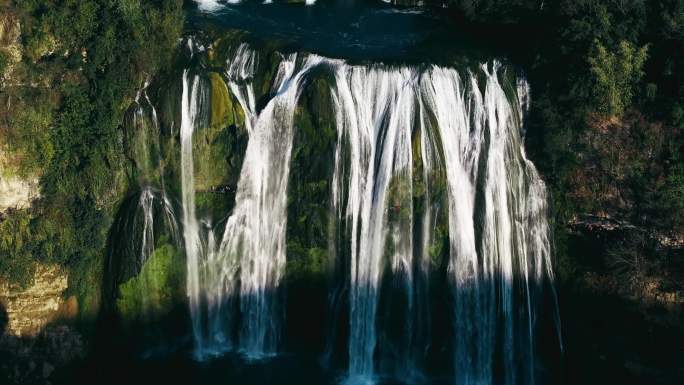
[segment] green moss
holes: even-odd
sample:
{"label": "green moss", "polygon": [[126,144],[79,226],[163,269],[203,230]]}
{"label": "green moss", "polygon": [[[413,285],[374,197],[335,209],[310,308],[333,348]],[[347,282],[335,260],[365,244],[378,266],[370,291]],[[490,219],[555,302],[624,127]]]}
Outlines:
{"label": "green moss", "polygon": [[[207,52],[207,56],[206,57],[207,63],[210,67],[223,69],[226,64],[226,60],[231,56],[233,51],[240,45],[240,43],[245,41],[248,35],[247,32],[240,30],[231,30],[227,31],[220,31],[219,36],[215,37]],[[207,31],[210,32],[218,32],[216,31]]]}
{"label": "green moss", "polygon": [[247,138],[244,126],[245,122],[244,113],[240,106],[230,93],[222,77],[217,73],[210,73],[209,77],[211,89],[211,114],[210,126],[197,130],[193,138],[194,146],[195,186],[198,191],[207,191],[217,186],[228,184],[233,185],[237,183]]}
{"label": "green moss", "polygon": [[222,128],[227,124],[229,125],[234,123],[234,118],[232,115],[233,105],[227,87],[222,77],[217,73],[213,72],[209,74],[211,86],[211,119],[210,124],[212,128]]}
{"label": "green moss", "polygon": [[[158,183],[160,179],[160,151],[159,134],[157,129],[149,116],[146,113],[141,116],[137,116],[133,119],[129,119],[130,124],[126,126],[126,130],[128,138],[127,144],[128,144],[127,152],[135,164],[135,176],[131,179],[138,179],[139,183],[144,185]],[[133,110],[128,113],[134,114],[138,114],[140,111]],[[135,103],[134,108],[139,108]]]}
{"label": "green moss", "polygon": [[325,279],[329,258],[328,250],[330,219],[330,204],[332,171],[334,167],[333,157],[336,137],[335,117],[330,92],[331,78],[324,72],[312,73],[312,78],[305,88],[296,109],[294,118],[295,136],[292,153],[291,170],[288,194],[287,275],[289,280],[294,280],[307,285]]}
{"label": "green moss", "polygon": [[228,194],[201,191],[196,193],[195,199],[197,215],[203,218],[211,218],[212,223],[216,223],[225,218],[226,213],[230,213],[234,205],[234,197]]}
{"label": "green moss", "polygon": [[139,275],[122,284],[119,288],[119,296],[116,302],[118,311],[124,321],[129,322],[156,319],[168,314],[184,295],[185,270],[182,255],[173,245],[165,244],[155,249],[155,250],[144,265]]}
{"label": "green moss", "polygon": [[329,255],[327,250],[319,247],[306,248],[296,241],[292,241],[287,244],[288,261],[286,268],[287,276],[289,281],[293,281],[308,282],[320,280],[326,276],[327,266],[329,266]]}

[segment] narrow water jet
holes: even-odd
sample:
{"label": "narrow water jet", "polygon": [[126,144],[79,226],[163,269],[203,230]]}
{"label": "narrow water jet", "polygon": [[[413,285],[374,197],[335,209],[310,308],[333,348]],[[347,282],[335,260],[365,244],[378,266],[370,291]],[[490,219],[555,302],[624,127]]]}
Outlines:
{"label": "narrow water jet", "polygon": [[196,75],[191,76],[188,70],[184,70],[182,81],[183,85],[180,135],[181,143],[181,177],[183,220],[183,235],[187,264],[187,290],[197,357],[202,357],[206,337],[203,331],[201,305],[201,260],[204,249],[200,239],[200,230],[195,211],[194,165],[193,156],[193,144],[192,140],[199,108],[200,77]]}

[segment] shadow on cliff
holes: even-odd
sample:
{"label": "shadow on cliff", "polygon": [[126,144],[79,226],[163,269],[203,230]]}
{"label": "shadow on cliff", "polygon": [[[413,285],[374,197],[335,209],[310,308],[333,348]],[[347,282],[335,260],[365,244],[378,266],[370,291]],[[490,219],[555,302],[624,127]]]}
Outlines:
{"label": "shadow on cliff", "polygon": [[21,336],[13,335],[9,329],[9,318],[8,313],[4,305],[0,302],[0,384],[45,384],[52,383],[52,377],[55,373],[55,369],[77,361],[84,356],[85,348],[81,335],[69,324],[60,319],[57,319],[43,327],[35,336]]}
{"label": "shadow on cliff", "polygon": [[3,336],[4,334],[9,321],[7,312],[3,304],[1,302],[0,304],[0,336]]}
{"label": "shadow on cliff", "polygon": [[681,384],[684,379],[684,368],[681,363],[684,356],[684,327],[655,321],[665,310],[656,305],[642,313],[639,302],[626,300],[615,295],[609,295],[566,287],[561,292],[563,326],[566,344],[565,348],[566,384],[603,384],[608,383],[637,384]]}
{"label": "shadow on cliff", "polygon": [[604,247],[624,241],[598,236],[597,234],[574,234],[571,239],[569,252],[574,260],[582,261],[572,281],[560,286],[560,300],[566,352],[565,359],[567,384],[605,384],[610,383],[633,384],[684,384],[684,305],[675,303],[667,304],[645,298],[644,295],[626,294],[624,290],[635,283],[613,271],[604,260],[608,254]]}

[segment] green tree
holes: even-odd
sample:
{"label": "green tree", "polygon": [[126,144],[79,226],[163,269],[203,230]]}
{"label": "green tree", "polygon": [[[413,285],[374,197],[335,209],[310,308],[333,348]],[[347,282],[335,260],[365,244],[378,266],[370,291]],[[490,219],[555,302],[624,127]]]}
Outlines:
{"label": "green tree", "polygon": [[588,60],[593,83],[593,94],[596,104],[596,109],[602,113],[613,116],[621,116],[630,104],[640,81],[644,74],[643,67],[648,55],[648,45],[638,48],[633,44],[627,41],[621,41],[616,51],[610,51],[596,39]]}

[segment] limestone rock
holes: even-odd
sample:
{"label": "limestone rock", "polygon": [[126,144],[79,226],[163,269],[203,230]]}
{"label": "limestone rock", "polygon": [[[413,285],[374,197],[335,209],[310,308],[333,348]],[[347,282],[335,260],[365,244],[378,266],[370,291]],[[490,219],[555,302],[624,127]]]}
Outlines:
{"label": "limestone rock", "polygon": [[39,195],[38,179],[27,180],[12,176],[4,176],[0,175],[0,212],[10,208],[22,209],[30,206],[32,200],[36,199]]}
{"label": "limestone rock", "polygon": [[47,384],[54,370],[83,356],[85,351],[85,343],[80,333],[72,326],[58,322],[74,318],[78,313],[78,303],[75,297],[71,297],[65,301],[62,296],[68,285],[68,275],[59,266],[37,264],[32,283],[29,287],[23,288],[0,281],[0,307],[2,318],[0,341],[0,377],[8,380],[10,384],[22,384],[26,383]]}
{"label": "limestone rock", "polygon": [[29,287],[24,289],[11,285],[6,282],[0,282],[0,301],[5,309],[8,320],[6,334],[18,337],[34,337],[58,314],[63,303],[62,295],[67,287],[68,277],[56,266],[38,265],[34,275],[34,283]]}

